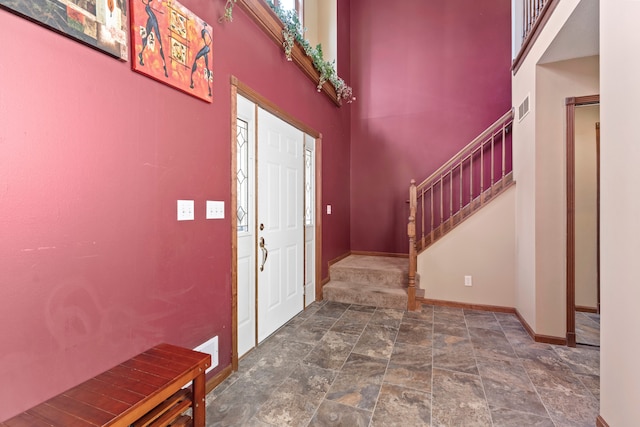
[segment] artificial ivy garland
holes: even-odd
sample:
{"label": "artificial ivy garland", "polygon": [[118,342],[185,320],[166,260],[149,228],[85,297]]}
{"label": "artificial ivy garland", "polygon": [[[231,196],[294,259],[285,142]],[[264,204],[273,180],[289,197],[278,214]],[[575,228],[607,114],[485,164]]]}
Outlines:
{"label": "artificial ivy garland", "polygon": [[[293,47],[296,40],[301,45],[305,52],[312,60],[313,65],[320,74],[317,86],[317,91],[320,92],[324,84],[328,80],[333,85],[336,91],[339,102],[346,100],[347,103],[351,103],[356,99],[353,95],[352,88],[345,83],[337,74],[335,68],[335,61],[325,61],[323,57],[322,47],[319,43],[315,48],[310,45],[309,41],[303,37],[304,30],[295,11],[285,10],[275,6],[272,0],[265,0],[268,5],[277,15],[284,25],[283,30],[283,46],[286,58],[290,62]],[[225,13],[219,20],[219,22],[232,22],[232,12],[237,0],[226,0]]]}

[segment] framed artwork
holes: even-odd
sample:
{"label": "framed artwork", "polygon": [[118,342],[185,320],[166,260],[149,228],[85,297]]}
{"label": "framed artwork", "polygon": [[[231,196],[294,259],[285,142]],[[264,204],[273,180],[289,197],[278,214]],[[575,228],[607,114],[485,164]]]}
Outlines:
{"label": "framed artwork", "polygon": [[173,0],[130,0],[132,5],[131,9],[132,21],[131,37],[132,51],[132,68],[138,72],[208,102],[212,102],[213,73],[212,68],[212,28],[177,1]]}
{"label": "framed artwork", "polygon": [[108,54],[123,61],[128,59],[128,31],[127,0],[0,0],[0,7],[15,13],[32,21]]}

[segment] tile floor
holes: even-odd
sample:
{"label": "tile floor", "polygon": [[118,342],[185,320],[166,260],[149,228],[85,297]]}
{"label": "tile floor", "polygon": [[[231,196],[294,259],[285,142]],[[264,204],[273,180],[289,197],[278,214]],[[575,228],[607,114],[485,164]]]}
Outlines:
{"label": "tile floor", "polygon": [[593,346],[600,347],[600,314],[581,312],[576,312],[576,339],[578,343]]}
{"label": "tile floor", "polygon": [[514,315],[425,305],[417,312],[325,302],[313,304],[240,361],[240,368],[207,396],[207,426],[493,426],[594,426],[599,407],[599,350],[592,348],[571,348],[534,343]]}

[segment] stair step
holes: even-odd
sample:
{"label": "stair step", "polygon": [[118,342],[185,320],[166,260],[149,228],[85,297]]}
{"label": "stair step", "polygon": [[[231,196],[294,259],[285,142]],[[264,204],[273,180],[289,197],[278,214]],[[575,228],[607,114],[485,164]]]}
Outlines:
{"label": "stair step", "polygon": [[408,259],[397,257],[389,257],[358,255],[351,255],[334,264],[330,268],[330,276],[332,281],[336,281],[358,283],[382,287],[387,287],[403,289],[406,288],[408,279]]}
{"label": "stair step", "polygon": [[332,280],[323,287],[323,295],[325,300],[330,301],[353,304],[372,306],[385,308],[406,309],[407,305],[407,293],[406,289],[396,288],[386,286],[366,285],[362,283]]}

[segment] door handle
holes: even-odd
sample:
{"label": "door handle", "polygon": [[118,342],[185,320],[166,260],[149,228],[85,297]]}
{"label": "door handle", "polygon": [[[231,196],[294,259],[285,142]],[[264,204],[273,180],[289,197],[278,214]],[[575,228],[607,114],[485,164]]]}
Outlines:
{"label": "door handle", "polygon": [[264,271],[264,267],[268,257],[268,250],[267,250],[265,242],[264,237],[260,237],[259,244],[259,246],[262,250],[263,257],[261,266],[260,267],[260,271]]}

